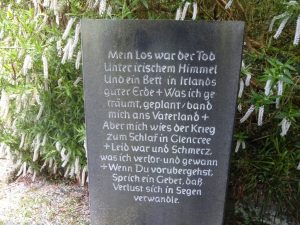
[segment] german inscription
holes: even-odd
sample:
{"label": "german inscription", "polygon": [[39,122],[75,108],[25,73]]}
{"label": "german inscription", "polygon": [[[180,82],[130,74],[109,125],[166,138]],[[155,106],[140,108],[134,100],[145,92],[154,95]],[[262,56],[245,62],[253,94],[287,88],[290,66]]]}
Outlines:
{"label": "german inscription", "polygon": [[108,225],[112,224],[163,225],[186,224],[215,225],[222,224],[226,189],[228,168],[238,83],[242,40],[243,36],[243,23],[238,22],[224,23],[200,23],[165,21],[107,21],[83,20],[83,49],[85,93],[85,105],[87,129],[90,198],[91,204],[92,224]]}

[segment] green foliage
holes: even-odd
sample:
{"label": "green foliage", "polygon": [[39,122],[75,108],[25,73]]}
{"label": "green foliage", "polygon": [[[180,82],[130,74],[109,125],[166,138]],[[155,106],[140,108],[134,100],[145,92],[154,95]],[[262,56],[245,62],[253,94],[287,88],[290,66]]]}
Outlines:
{"label": "green foliage", "polygon": [[[80,43],[76,43],[69,56],[65,57],[68,45],[74,44],[77,26],[81,17],[93,18],[122,19],[174,19],[178,8],[183,8],[186,1],[112,0],[106,2],[104,9],[99,10],[99,2],[88,0],[60,1],[57,7],[46,3],[51,1],[32,1],[22,0],[18,1],[6,0],[0,4],[0,151],[11,156],[20,167],[19,174],[34,173],[46,170],[56,176],[74,177],[84,183],[86,178],[85,134],[81,69],[77,60],[80,56]],[[245,20],[247,25],[245,37],[244,60],[245,65],[242,69],[241,78],[245,88],[240,97],[236,123],[235,140],[239,143],[233,155],[231,177],[232,198],[239,203],[238,208],[248,212],[241,224],[254,224],[271,209],[275,209],[279,214],[287,215],[295,221],[299,221],[300,177],[297,168],[300,158],[300,64],[299,48],[295,36],[297,19],[300,13],[300,1],[277,1],[273,0],[257,1],[235,0],[229,9],[225,10],[226,1],[222,0],[197,1],[198,12],[195,20]],[[76,18],[67,36],[62,38],[70,18]],[[193,18],[192,0],[187,12],[186,19]],[[253,213],[251,206],[260,208],[259,215]],[[45,57],[48,65],[48,77],[45,73]],[[254,110],[244,117],[251,105]],[[278,30],[286,17],[288,22]],[[261,120],[258,124],[259,116]]]}

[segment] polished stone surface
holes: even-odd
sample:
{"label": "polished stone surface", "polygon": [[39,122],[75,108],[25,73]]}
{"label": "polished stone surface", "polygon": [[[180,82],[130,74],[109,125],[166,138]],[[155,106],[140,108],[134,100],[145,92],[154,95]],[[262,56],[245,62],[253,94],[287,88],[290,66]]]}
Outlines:
{"label": "polished stone surface", "polygon": [[[244,22],[199,22],[158,20],[154,21],[144,20],[95,20],[83,19],[82,24],[82,42],[86,122],[87,130],[87,137],[91,218],[93,225],[221,225],[223,221],[224,207],[227,185],[233,128],[239,79],[244,28]],[[149,130],[134,132],[149,135],[167,136],[167,143],[160,143],[158,139],[151,141],[142,141],[136,142],[128,138],[133,131],[121,129],[103,129],[105,121],[116,123],[146,123],[146,126],[163,124],[168,125],[171,130],[166,129],[159,132],[154,132]],[[201,185],[187,185],[187,174],[160,174],[153,172],[138,172],[135,164],[140,164],[144,167],[159,167],[195,170],[202,170],[202,175],[191,175],[190,179],[201,180]],[[107,115],[113,109],[108,105],[108,100],[125,102],[132,101],[139,101],[138,108],[114,108],[114,110],[127,111],[130,118],[123,118],[109,119]],[[167,145],[169,152],[163,154],[127,151],[128,152],[112,151],[117,147],[125,144],[130,147],[136,145],[154,147]],[[109,72],[104,67],[104,63],[110,63],[126,65],[153,65],[154,71],[134,72],[124,67],[119,72]],[[125,176],[136,175],[142,177],[151,176],[155,177],[155,182],[113,182],[113,174]],[[190,148],[208,148],[212,150],[207,156],[204,152],[196,154],[177,154],[170,152],[175,145]],[[180,96],[167,97],[163,94],[156,94],[160,90],[164,91],[169,88],[175,88],[187,95],[193,91],[201,93],[202,97],[196,98]],[[139,77],[141,82],[137,84],[110,84],[108,76]],[[116,59],[108,59],[109,51],[116,52],[132,53],[151,52],[152,59],[141,59],[140,55],[131,59],[131,54],[127,54],[127,59],[123,55]],[[176,143],[178,135],[201,139],[211,139],[210,143],[192,144],[185,143],[181,138],[181,143]],[[151,196],[175,198],[180,199],[175,203],[154,203],[147,200]],[[146,87],[156,93],[151,96],[133,96],[133,90],[134,85],[141,89]],[[131,160],[125,162],[105,161],[100,155],[109,155],[117,157],[128,154]],[[174,60],[153,60],[154,52],[174,53]],[[157,163],[141,162],[134,162],[134,156],[154,157],[158,156],[161,160]],[[196,51],[212,52],[215,57],[213,61],[198,60]],[[114,191],[114,185],[121,185],[127,190],[129,185],[143,187],[143,191]],[[166,113],[172,113],[178,115],[170,120],[154,118],[153,113],[159,112]],[[105,90],[115,90],[121,88],[131,90],[120,96],[107,96]],[[195,115],[195,111],[201,118],[195,121],[183,121],[181,116],[177,113]],[[161,183],[157,182],[159,175],[176,180],[180,184]],[[188,108],[188,104],[199,104],[211,104],[213,108],[192,109]],[[136,112],[149,113],[149,119],[133,119],[132,115]],[[183,188],[200,190],[190,195],[177,193],[179,185],[179,190]],[[155,193],[145,191],[147,186],[160,186],[164,191]],[[109,164],[125,166],[129,171],[115,171],[109,168]],[[177,158],[181,159],[179,164],[162,162],[163,158]],[[163,102],[178,102],[177,109],[167,109]],[[155,102],[159,108],[146,110],[144,102]],[[156,63],[161,66],[170,66],[170,71],[166,73],[158,72]],[[185,165],[188,159],[203,160],[201,165]],[[192,70],[187,71],[187,67],[201,67],[205,72],[195,74]],[[108,138],[108,132],[115,135],[124,134],[127,138],[118,135],[118,140],[113,141]],[[170,194],[165,193],[167,186],[173,187],[176,193]],[[209,100],[204,100],[204,91],[214,96]],[[189,128],[181,131],[174,131],[176,125]],[[168,85],[168,79],[176,79],[176,84]],[[186,55],[187,59],[182,59],[179,52],[190,53]],[[196,132],[194,126],[209,128]],[[197,83],[197,79],[202,79],[208,83]],[[142,200],[134,200],[134,196],[138,199],[140,195]],[[144,78],[149,84],[142,83]],[[154,78],[149,80],[145,75]],[[183,70],[184,63],[187,73]],[[216,165],[204,165],[211,163]],[[176,70],[172,71],[173,65]],[[204,115],[210,118],[205,119]]]}

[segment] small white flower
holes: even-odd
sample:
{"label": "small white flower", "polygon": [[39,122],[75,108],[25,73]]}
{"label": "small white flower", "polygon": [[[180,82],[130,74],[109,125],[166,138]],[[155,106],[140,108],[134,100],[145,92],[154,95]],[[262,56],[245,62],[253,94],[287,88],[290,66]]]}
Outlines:
{"label": "small white flower", "polygon": [[33,170],[31,166],[29,166],[27,172],[28,174],[32,174],[33,172]]}
{"label": "small white flower", "polygon": [[59,87],[61,87],[63,79],[64,78],[60,78],[57,82]]}
{"label": "small white flower", "polygon": [[288,3],[289,6],[293,6],[298,5],[298,2],[294,0],[290,1]]}
{"label": "small white flower", "polygon": [[9,99],[12,100],[16,99],[18,95],[16,94],[11,94],[10,96],[9,94]]}
{"label": "small white flower", "polygon": [[40,171],[41,171],[46,167],[49,160],[50,159],[46,159],[43,164],[41,168],[40,167]]}
{"label": "small white flower", "polygon": [[51,169],[53,165],[53,161],[54,162],[53,158],[50,158],[49,161],[49,166],[47,167]]}
{"label": "small white flower", "polygon": [[236,154],[237,153],[240,147],[241,143],[240,139],[239,141],[238,139],[237,141],[235,149]]}
{"label": "small white flower", "polygon": [[58,141],[55,143],[56,150],[59,152],[61,151],[62,147],[61,143]]}
{"label": "small white flower", "polygon": [[70,54],[72,55],[73,53],[71,50],[73,41],[71,40],[73,39],[69,38],[67,43],[63,50],[64,54],[61,62],[63,64],[65,64],[66,60],[68,59]]}
{"label": "small white flower", "polygon": [[94,5],[93,3],[93,8],[96,8],[99,3],[99,0],[95,0]]}
{"label": "small white flower", "polygon": [[18,59],[21,59],[21,56],[22,58],[25,52],[26,51],[22,48],[21,50],[20,48],[18,55]]}
{"label": "small white flower", "polygon": [[225,6],[225,9],[229,9],[231,6],[233,2],[233,0],[229,0]]}
{"label": "small white flower", "polygon": [[77,78],[74,82],[73,84],[76,88],[78,84],[82,79],[81,78],[81,77],[77,77]]}
{"label": "small white flower", "polygon": [[59,24],[60,20],[59,21],[60,17],[59,19],[59,15],[58,12],[55,16],[55,18],[57,26],[59,26]]}
{"label": "small white flower", "polygon": [[258,126],[262,126],[263,124],[263,120],[264,110],[264,106],[260,106],[259,108],[258,119]]}
{"label": "small white flower", "polygon": [[55,6],[54,4],[56,4],[57,7],[57,0],[50,0],[50,3],[49,8],[52,10],[54,10]]}
{"label": "small white flower", "polygon": [[250,116],[254,110],[255,108],[254,104],[253,106],[252,104],[245,114],[240,120],[240,123],[242,123],[246,121]]}
{"label": "small white flower", "polygon": [[75,166],[73,165],[72,164],[71,169],[69,173],[69,177],[72,178],[73,178],[75,171]]}
{"label": "small white flower", "polygon": [[276,99],[276,109],[279,109],[280,107],[280,98],[278,96]]}
{"label": "small white flower", "polygon": [[281,125],[281,130],[282,130],[280,134],[281,136],[285,136],[287,133],[289,129],[291,124],[290,120],[289,120],[286,118],[284,118],[279,125]]}
{"label": "small white flower", "polygon": [[65,159],[62,165],[62,167],[65,167],[69,161],[71,153],[70,150],[67,155],[66,154]]}
{"label": "small white flower", "polygon": [[26,176],[27,170],[27,164],[25,161],[23,164],[23,171],[22,175],[23,177]]}
{"label": "small white flower", "polygon": [[[24,168],[24,164],[26,168],[26,164],[24,161],[22,165],[21,165],[19,170],[16,176],[18,177],[19,176],[22,174]],[[25,170],[26,170],[26,169],[25,168]]]}
{"label": "small white flower", "polygon": [[2,28],[0,31],[0,40],[3,38],[4,34],[4,30]]}
{"label": "small white flower", "polygon": [[190,6],[190,2],[185,2],[185,3],[181,16],[181,20],[184,20],[185,19],[188,8]]}
{"label": "small white flower", "polygon": [[242,146],[242,149],[245,149],[246,147],[245,141],[243,141],[241,142]]}
{"label": "small white flower", "polygon": [[53,173],[56,174],[57,172],[57,163],[55,161],[53,168]]}
{"label": "small white flower", "polygon": [[68,165],[65,171],[64,176],[65,177],[67,177],[69,175],[70,167],[69,165]]}
{"label": "small white flower", "polygon": [[40,145],[41,143],[41,135],[42,134],[38,133],[35,138],[35,143],[36,145]]}
{"label": "small white flower", "polygon": [[37,0],[32,0],[35,10],[38,8],[38,4]]}
{"label": "small white flower", "polygon": [[92,9],[93,5],[93,0],[87,0],[86,3],[87,8]]}
{"label": "small white flower", "polygon": [[40,27],[41,28],[45,26],[46,26],[48,18],[48,15],[44,14],[43,22]]}
{"label": "small white flower", "polygon": [[242,66],[241,64],[242,69],[245,69],[245,63],[243,59],[242,62]]}
{"label": "small white flower", "polygon": [[33,158],[33,162],[34,162],[38,159],[39,155],[39,147],[41,146],[39,146],[35,148],[34,151]]}
{"label": "small white flower", "polygon": [[17,126],[16,126],[18,118],[16,118],[15,120],[14,118],[13,124],[12,122],[11,128],[13,131],[13,133],[11,133],[15,136],[17,132]]}
{"label": "small white flower", "polygon": [[23,73],[25,76],[28,72],[28,70],[32,68],[32,59],[30,55],[26,55],[24,60],[23,67]]}
{"label": "small white flower", "polygon": [[84,144],[83,145],[85,151],[85,155],[87,158],[87,143],[85,138],[84,140]]}
{"label": "small white flower", "polygon": [[197,6],[197,2],[193,2],[193,13],[192,20],[195,20],[197,16],[198,10]]}
{"label": "small white flower", "polygon": [[68,39],[70,40],[70,46],[68,50],[68,52],[67,59],[70,60],[72,59],[75,48],[74,44],[72,43],[74,43],[72,39]]}
{"label": "small white flower", "polygon": [[271,88],[271,83],[273,82],[269,79],[270,80],[266,80],[268,81],[266,82],[264,90],[265,90],[265,95],[268,96],[269,96]]}
{"label": "small white flower", "polygon": [[27,105],[28,99],[28,98],[26,93],[25,93],[23,94],[22,94],[21,98],[21,102],[24,109]]}
{"label": "small white flower", "polygon": [[273,29],[273,28],[275,21],[285,17],[288,15],[286,11],[285,13],[275,16],[273,18],[270,24],[268,32],[269,31],[270,33]]}
{"label": "small white flower", "polygon": [[43,65],[44,81],[44,86],[46,91],[49,90],[48,85],[48,77],[49,79],[48,72],[48,63],[47,59],[45,55],[43,55],[42,58]]}
{"label": "small white flower", "polygon": [[24,133],[21,134],[21,139],[20,143],[19,148],[20,149],[24,146],[26,134]]}
{"label": "small white flower", "polygon": [[65,167],[66,166],[69,160],[65,160],[64,162],[63,160],[63,164],[60,166]]}
{"label": "small white flower", "polygon": [[240,84],[239,89],[238,98],[241,98],[243,94],[244,88],[244,82],[242,78],[240,78]]}
{"label": "small white flower", "polygon": [[80,163],[79,156],[77,156],[75,160],[75,174],[79,175],[80,173]]}
{"label": "small white flower", "polygon": [[65,154],[66,150],[64,147],[61,149],[60,155],[61,154],[62,161],[65,161],[67,157],[66,158],[67,154]]}
{"label": "small white flower", "polygon": [[47,59],[45,55],[42,56],[43,67],[44,79],[48,79],[48,63]]}
{"label": "small white flower", "polygon": [[176,15],[175,20],[180,20],[182,12],[181,7],[179,7],[176,12]]}
{"label": "small white flower", "polygon": [[277,39],[281,34],[286,25],[287,21],[289,20],[290,16],[286,16],[282,21],[277,31],[274,36],[275,39]]}
{"label": "small white flower", "polygon": [[293,44],[297,46],[299,44],[300,36],[300,14],[297,19],[295,34]]}
{"label": "small white flower", "polygon": [[247,86],[247,88],[250,84],[251,79],[252,75],[249,73],[247,73],[246,76],[245,82],[245,86]]}
{"label": "small white flower", "polygon": [[297,170],[300,170],[300,163],[299,161],[297,168]]}
{"label": "small white flower", "polygon": [[49,7],[50,5],[50,1],[48,0],[44,0],[43,5],[45,7]]}
{"label": "small white flower", "polygon": [[[280,79],[277,83],[277,94],[278,96],[282,96],[283,92],[283,81],[281,80]],[[278,109],[280,106],[280,97],[277,97],[276,100],[276,108]]]}
{"label": "small white flower", "polygon": [[36,122],[39,121],[42,115],[44,109],[44,105],[42,104],[41,103],[39,110],[39,111],[35,119]]}
{"label": "small white flower", "polygon": [[70,18],[67,25],[62,37],[62,40],[65,40],[68,36],[74,22],[75,22],[75,18]]}
{"label": "small white flower", "polygon": [[72,46],[73,44],[73,49],[75,49],[79,40],[80,28],[80,24],[79,22],[76,26],[75,31],[74,40]]}
{"label": "small white flower", "polygon": [[56,47],[58,54],[58,56],[61,56],[62,54],[62,41],[60,40],[58,41],[57,42]]}
{"label": "small white flower", "polygon": [[78,69],[80,68],[81,55],[81,51],[78,51],[76,59],[75,68]]}
{"label": "small white flower", "polygon": [[99,14],[101,17],[104,13],[105,12],[107,3],[106,0],[100,0],[99,9]]}
{"label": "small white flower", "polygon": [[280,79],[277,83],[277,94],[278,96],[282,96],[283,92],[283,81],[281,80]]}
{"label": "small white flower", "polygon": [[41,146],[45,146],[47,141],[47,135],[46,133],[43,137],[43,139],[41,145]]}
{"label": "small white flower", "polygon": [[36,90],[34,92],[34,98],[36,102],[40,105],[42,105],[42,103],[40,99],[40,95],[38,94]]}
{"label": "small white flower", "polygon": [[110,4],[107,9],[107,14],[110,18],[112,15],[112,7]]}
{"label": "small white flower", "polygon": [[237,108],[240,113],[242,110],[242,105],[243,104],[239,103]]}
{"label": "small white flower", "polygon": [[81,186],[84,186],[85,182],[86,174],[87,170],[87,166],[85,166],[82,171],[81,180]]}
{"label": "small white flower", "polygon": [[32,178],[32,182],[34,182],[36,178],[36,171],[34,171],[33,174]]}
{"label": "small white flower", "polygon": [[1,92],[0,105],[0,118],[5,119],[7,118],[9,111],[9,97],[4,89],[3,88]]}
{"label": "small white flower", "polygon": [[[23,29],[21,25],[19,23],[18,28],[18,35],[22,35]],[[34,21],[38,19],[35,19],[38,17],[37,14],[34,18]],[[24,33],[23,32],[23,34],[24,34]]]}

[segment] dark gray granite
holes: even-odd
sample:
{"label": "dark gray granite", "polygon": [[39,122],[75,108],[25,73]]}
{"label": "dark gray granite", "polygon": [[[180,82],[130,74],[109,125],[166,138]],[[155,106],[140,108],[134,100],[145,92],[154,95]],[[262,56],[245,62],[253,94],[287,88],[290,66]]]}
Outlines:
{"label": "dark gray granite", "polygon": [[[87,138],[91,219],[93,225],[222,225],[227,182],[229,162],[239,79],[244,27],[244,22],[208,22],[129,20],[86,20],[82,21],[82,38],[85,108]],[[163,51],[165,59],[157,58]]]}

